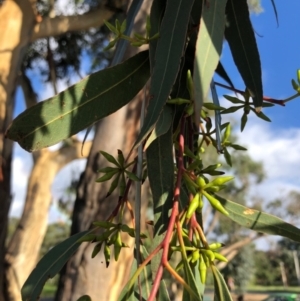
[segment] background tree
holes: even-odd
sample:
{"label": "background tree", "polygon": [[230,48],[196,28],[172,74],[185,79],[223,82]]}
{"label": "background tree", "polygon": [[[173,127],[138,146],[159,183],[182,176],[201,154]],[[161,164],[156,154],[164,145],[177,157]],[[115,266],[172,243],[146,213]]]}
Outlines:
{"label": "background tree", "polygon": [[[1,202],[0,217],[0,300],[20,300],[19,290],[22,284],[28,275],[27,268],[30,270],[34,267],[46,230],[48,211],[51,199],[50,186],[58,169],[71,160],[80,156],[81,143],[79,143],[65,147],[55,153],[44,150],[33,155],[34,164],[28,188],[26,205],[17,230],[10,243],[6,255],[4,245],[7,231],[8,213],[11,201],[11,176],[12,142],[4,138],[4,133],[11,121],[15,104],[15,90],[18,82],[22,88],[27,107],[35,103],[36,97],[26,75],[26,70],[35,66],[42,61],[46,62],[46,79],[52,82],[55,92],[57,79],[70,75],[69,71],[73,69],[78,73],[81,51],[85,44],[84,36],[89,37],[93,36],[94,40],[101,44],[103,35],[100,31],[94,30],[93,35],[83,34],[85,30],[101,26],[104,19],[110,19],[126,2],[119,1],[116,5],[112,2],[104,3],[96,1],[82,2],[78,5],[74,4],[74,16],[62,16],[60,12],[54,10],[54,1],[5,1],[1,4],[0,11],[1,20],[0,47],[1,74],[0,85],[0,196]],[[96,54],[101,48],[95,46],[95,44],[88,43],[92,52],[94,44]],[[26,258],[26,262],[21,260],[21,251]],[[39,186],[42,174],[43,175],[44,184]],[[100,61],[100,57],[95,56],[95,66],[98,66],[96,58]],[[74,158],[76,146],[78,151]],[[34,239],[34,243],[30,243],[30,239]],[[74,31],[82,32],[76,35]],[[34,232],[33,229],[40,229]],[[84,151],[88,151],[88,146]],[[44,172],[45,168],[48,172]]]}

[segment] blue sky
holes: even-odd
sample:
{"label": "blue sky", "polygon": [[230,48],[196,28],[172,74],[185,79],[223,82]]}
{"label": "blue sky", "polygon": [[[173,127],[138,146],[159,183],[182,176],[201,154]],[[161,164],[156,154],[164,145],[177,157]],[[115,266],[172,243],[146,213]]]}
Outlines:
{"label": "blue sky", "polygon": [[[272,123],[268,123],[259,119],[252,114],[242,136],[238,133],[241,144],[248,147],[249,155],[257,161],[263,161],[267,175],[267,179],[264,184],[253,187],[251,194],[261,196],[267,201],[279,197],[284,197],[289,191],[294,190],[300,191],[300,168],[296,166],[300,164],[300,120],[298,116],[300,109],[300,98],[287,103],[286,107],[277,106],[263,111],[271,118]],[[300,0],[294,0],[285,1],[279,0],[275,1],[278,9],[279,27],[277,27],[276,19],[271,4],[271,0],[262,0],[264,12],[257,16],[252,15],[254,29],[261,36],[256,36],[261,58],[264,90],[264,94],[273,98],[283,99],[294,94],[291,84],[291,78],[296,79],[296,72],[300,65],[299,55],[300,51],[300,41],[298,37],[298,23],[300,8]],[[14,159],[13,180],[14,200],[11,215],[19,215],[22,209],[25,192],[26,183],[31,166],[31,156],[16,145]],[[235,85],[239,89],[244,90],[244,85],[232,61],[228,46],[225,42],[222,57],[222,61]],[[30,73],[34,88],[39,95],[39,101],[52,96],[53,92],[52,88],[49,84],[45,85],[38,79],[37,72],[33,71]],[[16,113],[20,113],[24,108],[22,100],[22,93],[17,91],[18,105]],[[63,189],[61,181],[57,179],[52,189],[55,195]],[[53,207],[49,218],[53,221],[61,217]],[[60,178],[69,178],[71,168],[61,172]],[[65,85],[61,81],[58,85],[59,90],[65,89]],[[87,60],[84,60],[83,75],[87,68]],[[218,89],[220,93],[232,94],[231,92]],[[79,78],[73,78],[72,83],[76,82]],[[236,113],[236,118],[240,118],[240,113]],[[84,162],[81,162],[81,170],[84,166]]]}
{"label": "blue sky", "polygon": [[[280,99],[293,95],[296,92],[292,89],[291,82],[292,78],[296,79],[296,72],[299,67],[300,70],[300,41],[298,35],[300,4],[300,0],[293,0],[285,1],[279,0],[275,1],[278,13],[279,24],[278,28],[271,2],[271,0],[262,0],[262,4],[264,12],[258,15],[252,15],[252,20],[254,29],[257,34],[256,37],[261,59],[264,95]],[[287,103],[286,107],[277,106],[266,110],[267,115],[272,119],[272,128],[284,128],[299,127],[300,121],[298,116],[300,107],[300,98]],[[236,85],[243,90],[244,86],[236,68],[232,68],[233,65],[228,45],[225,44],[224,47],[222,60],[230,76]]]}

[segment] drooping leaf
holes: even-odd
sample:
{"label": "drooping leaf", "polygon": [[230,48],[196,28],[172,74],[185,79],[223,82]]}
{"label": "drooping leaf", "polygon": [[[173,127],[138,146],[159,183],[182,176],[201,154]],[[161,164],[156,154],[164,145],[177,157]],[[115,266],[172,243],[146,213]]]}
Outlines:
{"label": "drooping leaf", "polygon": [[267,213],[258,210],[252,209],[223,198],[219,196],[215,195],[217,199],[221,202],[224,207],[229,213],[229,218],[240,225],[258,232],[286,237],[295,241],[300,242],[300,229],[288,223],[277,217]]}
{"label": "drooping leaf", "polygon": [[[171,126],[165,135],[162,135],[152,142],[146,152],[149,182],[153,198],[154,224],[154,230],[153,249],[163,240],[169,220],[169,212],[172,207],[174,175],[173,151],[172,134],[172,128]],[[151,262],[151,268],[153,275],[155,275],[160,264],[160,257],[156,256]]]}
{"label": "drooping leaf", "polygon": [[44,285],[47,280],[54,277],[62,268],[67,261],[73,254],[81,244],[77,241],[92,231],[85,231],[80,233],[79,233],[72,236],[67,239],[51,249],[38,263],[34,270],[31,273],[24,284],[21,291],[22,299],[24,301],[34,301],[38,300],[41,293]]}
{"label": "drooping leaf", "polygon": [[247,148],[244,147],[236,144],[230,144],[229,146],[235,149],[236,150],[247,151]]}
{"label": "drooping leaf", "polygon": [[217,105],[213,103],[203,103],[203,107],[207,108],[205,109],[214,110],[225,110],[225,108],[220,106],[221,105]]}
{"label": "drooping leaf", "polygon": [[[166,3],[166,1],[162,0],[153,0],[151,8],[150,17],[150,22],[151,26],[150,33],[150,37],[160,32],[160,27],[164,12]],[[152,73],[154,68],[155,62],[155,56],[158,39],[154,39],[150,41],[149,46],[149,54],[151,73]]]}
{"label": "drooping leaf", "polygon": [[[150,294],[152,286],[152,276],[150,264],[146,265],[140,272],[138,275],[136,274],[137,268],[136,259],[134,261],[131,268],[130,275],[130,279],[121,292],[120,297],[119,295],[118,301],[134,301],[147,300]],[[159,299],[156,300],[163,301],[170,301],[170,299],[164,281],[161,281],[160,286]],[[141,250],[142,260],[146,259],[148,255],[146,248],[142,245]],[[139,276],[139,281],[138,279]]]}
{"label": "drooping leaf", "polygon": [[261,111],[262,112],[257,113],[255,112],[258,117],[268,122],[271,122],[271,119],[267,116]]}
{"label": "drooping leaf", "polygon": [[243,101],[237,98],[238,97],[233,97],[228,95],[224,95],[224,98],[235,104],[245,104],[245,101]]}
{"label": "drooping leaf", "polygon": [[279,26],[279,22],[277,8],[274,0],[271,0],[271,2],[274,12],[276,18],[277,26]]}
{"label": "drooping leaf", "polygon": [[224,150],[224,155],[226,162],[229,166],[232,166],[232,162],[230,153],[228,152],[227,148],[222,149]]}
{"label": "drooping leaf", "polygon": [[143,149],[147,149],[150,144],[160,136],[166,133],[169,129],[170,128],[173,121],[174,114],[174,110],[169,106],[165,106],[162,113],[159,118],[151,134],[147,140],[145,145]]}
{"label": "drooping leaf", "polygon": [[211,267],[213,273],[214,283],[214,301],[232,301],[232,298],[225,281],[222,275],[217,268],[213,265]]}
{"label": "drooping leaf", "polygon": [[99,120],[113,113],[128,103],[139,91],[144,85],[149,77],[149,66],[148,51],[138,54],[119,65],[99,71],[87,77],[81,81],[55,96],[36,105],[28,109],[17,117],[10,126],[6,134],[7,137],[18,142],[23,148],[29,151],[34,151],[54,144],[77,133]]}
{"label": "drooping leaf", "polygon": [[191,10],[194,0],[175,0],[173,1],[168,1],[162,21],[160,29],[160,34],[155,53],[155,64],[153,68],[150,90],[150,101],[145,119],[144,124],[134,146],[137,147],[146,137],[154,127],[158,119],[167,100],[177,76],[179,70],[181,59],[184,53],[184,48],[186,41],[187,28]]}
{"label": "drooping leaf", "polygon": [[[189,264],[187,260],[183,258],[184,265],[185,279],[185,280],[189,287],[189,290],[186,290],[188,289],[184,287],[183,294],[183,300],[190,301],[202,301],[202,296],[201,298],[200,290],[202,286],[201,281],[198,283],[197,284],[196,279]],[[200,280],[200,276],[198,279]]]}
{"label": "drooping leaf", "polygon": [[226,81],[230,86],[230,87],[234,89],[234,85],[233,84],[224,67],[220,61],[219,61],[218,65],[216,69],[216,73]]}
{"label": "drooping leaf", "polygon": [[[222,124],[221,116],[220,112],[217,110],[215,110],[215,126],[216,136],[217,150],[218,152],[222,152],[221,137],[221,122]],[[212,78],[210,85],[211,89],[211,93],[213,101],[213,102],[216,106],[220,106],[218,95],[216,91],[214,80]]]}
{"label": "drooping leaf", "polygon": [[241,133],[243,131],[245,127],[248,120],[248,114],[247,116],[246,112],[244,112],[241,118]]}
{"label": "drooping leaf", "polygon": [[221,56],[224,32],[225,24],[225,8],[227,0],[211,0],[207,6],[203,0],[202,13],[196,48],[196,52],[194,64],[194,77],[193,75],[195,97],[194,101],[195,107],[195,121],[198,125],[200,111],[203,103],[206,99],[212,78]]}
{"label": "drooping leaf", "polygon": [[240,109],[241,108],[242,108],[245,106],[243,105],[239,106],[234,106],[224,110],[224,111],[221,112],[221,114],[226,114],[233,113]]}
{"label": "drooping leaf", "polygon": [[228,24],[225,30],[225,36],[229,44],[234,61],[244,81],[246,86],[249,90],[254,102],[255,107],[262,107],[263,95],[261,67],[260,58],[256,42],[255,36],[250,19],[248,6],[247,4],[247,0],[228,0],[226,8],[226,15]]}

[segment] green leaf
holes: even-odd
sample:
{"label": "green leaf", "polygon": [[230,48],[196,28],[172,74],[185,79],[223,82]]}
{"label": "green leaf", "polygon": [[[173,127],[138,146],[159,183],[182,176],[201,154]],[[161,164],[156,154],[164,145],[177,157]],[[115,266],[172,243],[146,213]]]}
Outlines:
{"label": "green leaf", "polygon": [[300,229],[288,223],[277,217],[267,213],[258,210],[252,209],[223,198],[217,195],[215,196],[229,213],[229,218],[243,227],[251,229],[260,232],[268,234],[277,235],[288,238],[295,241],[300,242]]}
{"label": "green leaf", "polygon": [[232,301],[232,298],[225,281],[222,275],[218,269],[213,265],[211,267],[213,273],[214,283],[214,301]]}
{"label": "green leaf", "polygon": [[80,245],[78,242],[79,239],[92,231],[85,231],[80,233],[79,233],[72,236],[67,239],[54,247],[40,260],[35,268],[31,273],[24,284],[21,290],[22,300],[30,301],[34,301],[38,300],[42,291],[44,285],[46,281],[50,278],[52,278],[60,271],[67,261],[70,258]]}
{"label": "green leaf", "polygon": [[[151,271],[150,264],[146,265],[138,274],[136,273],[137,269],[137,264],[135,259],[131,268],[130,275],[130,279],[121,292],[120,297],[119,295],[118,301],[134,301],[147,300],[150,294],[152,286],[152,276]],[[164,281],[161,281],[160,288],[159,297],[158,301],[170,301],[168,294]],[[143,260],[148,256],[148,252],[144,246],[142,246],[141,251]],[[139,295],[141,291],[141,296]],[[138,278],[139,276],[139,282]]]}
{"label": "green leaf", "polygon": [[225,30],[225,36],[229,44],[234,61],[253,99],[255,107],[262,107],[263,95],[261,68],[260,58],[256,42],[255,36],[250,19],[248,6],[247,4],[247,0],[228,0],[226,8],[226,16],[228,24]]}
{"label": "green leaf", "polygon": [[172,2],[168,1],[160,29],[160,37],[157,43],[155,55],[155,64],[153,70],[150,91],[151,97],[144,123],[140,133],[135,143],[134,147],[137,147],[146,137],[154,127],[158,119],[167,100],[177,76],[179,70],[181,59],[183,55],[186,41],[187,28],[191,10],[194,0],[173,0]]}
{"label": "green leaf", "polygon": [[247,148],[241,146],[236,144],[231,144],[227,145],[235,149],[236,150],[247,151]]}
{"label": "green leaf", "polygon": [[203,107],[207,108],[205,109],[214,110],[225,110],[225,108],[214,104],[215,103],[203,103]]}
{"label": "green leaf", "polygon": [[[166,2],[162,0],[153,0],[151,8],[150,17],[150,21],[151,27],[149,36],[151,37],[158,33],[159,33],[160,29],[161,21],[163,17]],[[151,74],[152,74],[155,63],[155,56],[158,39],[154,39],[150,41],[149,48],[149,54],[150,64]]]}
{"label": "green leaf", "polygon": [[231,102],[235,104],[245,104],[245,102],[241,100],[236,97],[233,97],[228,95],[224,95],[224,99],[225,98]]}
{"label": "green leaf", "polygon": [[219,62],[222,50],[223,41],[225,25],[225,8],[227,0],[211,0],[207,6],[203,0],[202,13],[200,23],[200,27],[196,44],[196,52],[194,64],[194,76],[193,76],[195,92],[195,97],[194,101],[195,107],[195,121],[198,125],[200,111],[203,103],[206,99],[215,70]]}
{"label": "green leaf", "polygon": [[272,107],[275,105],[272,103],[263,102],[262,107]]}
{"label": "green leaf", "polygon": [[112,194],[112,193],[118,186],[121,173],[117,174],[117,175],[112,182],[108,192],[106,196],[107,197]]}
{"label": "green leaf", "polygon": [[101,242],[97,244],[96,245],[93,250],[91,257],[93,258],[100,252],[102,245],[103,242]]}
{"label": "green leaf", "polygon": [[173,121],[174,114],[174,110],[169,106],[165,106],[162,113],[159,118],[151,134],[147,140],[145,144],[144,149],[147,149],[150,144],[159,137],[167,132],[171,126],[171,125]]}
{"label": "green leaf", "polygon": [[102,168],[96,171],[100,173],[105,173],[115,171],[115,170],[119,171],[119,168],[113,167],[104,167],[106,168]]}
{"label": "green leaf", "polygon": [[221,114],[226,114],[235,112],[240,109],[244,107],[244,105],[240,105],[242,106],[234,106],[224,110],[224,111],[221,112]]}
{"label": "green leaf", "polygon": [[104,21],[105,25],[107,26],[109,30],[117,35],[118,33],[117,27],[116,29],[111,23],[110,23],[105,20]]}
{"label": "green leaf", "polygon": [[230,153],[228,152],[227,148],[224,148],[224,155],[226,162],[229,166],[232,166],[232,162]]}
{"label": "green leaf", "polygon": [[230,86],[230,87],[234,89],[234,86],[232,82],[225,69],[220,61],[219,61],[218,65],[216,69],[216,73],[227,82]]}
{"label": "green leaf", "polygon": [[245,127],[248,120],[248,116],[247,116],[246,112],[244,112],[241,118],[241,133],[243,131]]}
{"label": "green leaf", "polygon": [[87,77],[81,81],[55,96],[45,101],[41,102],[22,113],[13,121],[6,133],[6,137],[16,141],[25,149],[29,151],[34,151],[54,144],[75,134],[88,127],[95,122],[113,113],[128,103],[140,90],[145,84],[149,77],[149,66],[148,51],[140,53],[121,64],[95,73]]}
{"label": "green leaf", "polygon": [[[135,18],[140,9],[143,2],[143,0],[132,0],[129,8],[127,12],[126,23],[126,28],[123,35],[130,36],[132,29],[134,24]],[[124,39],[122,39],[118,41],[118,42],[113,59],[111,63],[112,66],[114,66],[122,61],[126,50],[128,45],[128,41]]]}
{"label": "green leaf", "polygon": [[262,112],[257,113],[255,112],[258,117],[268,122],[271,122],[271,119],[267,116],[261,111]]}
{"label": "green leaf", "polygon": [[115,165],[119,167],[120,167],[120,165],[118,161],[111,155],[108,153],[104,151],[99,151],[105,158],[106,160]]}
{"label": "green leaf", "polygon": [[[148,174],[153,200],[154,224],[154,238],[152,243],[153,249],[164,239],[164,235],[166,231],[169,220],[169,212],[172,208],[174,175],[173,149],[172,136],[172,128],[171,126],[165,135],[162,135],[152,142],[146,152],[147,165],[148,169]],[[151,269],[153,274],[155,275],[160,264],[160,256],[157,256],[151,260]]]}
{"label": "green leaf", "polygon": [[97,179],[96,182],[104,182],[110,180],[113,176],[119,172],[119,170],[115,170],[111,172],[108,172],[104,175]]}
{"label": "green leaf", "polygon": [[130,172],[127,170],[125,170],[125,172],[129,179],[131,179],[133,181],[140,181],[140,180],[134,173]]}
{"label": "green leaf", "polygon": [[[185,279],[185,280],[189,287],[189,289],[188,289],[184,287],[183,294],[183,300],[188,301],[202,301],[202,300],[199,289],[201,289],[202,284],[201,283],[196,283],[196,280],[191,268],[187,260],[183,258],[184,265]],[[200,276],[199,279],[200,281]]]}

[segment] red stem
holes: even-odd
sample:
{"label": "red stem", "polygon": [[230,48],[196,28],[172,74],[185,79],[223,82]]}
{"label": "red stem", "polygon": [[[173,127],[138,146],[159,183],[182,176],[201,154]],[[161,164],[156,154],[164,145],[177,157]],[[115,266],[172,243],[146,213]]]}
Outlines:
{"label": "red stem", "polygon": [[[283,100],[279,100],[268,97],[267,96],[263,96],[263,99],[264,101],[276,104],[283,106],[285,106],[285,104]],[[231,90],[235,92],[243,95],[245,92],[229,86],[216,82],[215,83],[215,84],[221,87]]]}
{"label": "red stem", "polygon": [[171,214],[166,234],[161,244],[163,251],[159,268],[155,277],[154,281],[148,301],[154,301],[159,287],[163,272],[164,267],[168,264],[168,258],[169,246],[175,224],[176,219],[179,213],[179,201],[180,191],[182,176],[184,169],[183,155],[184,153],[184,137],[185,121],[185,117],[182,117],[181,122],[181,126],[179,136],[178,162],[178,168],[176,184],[174,191],[173,205]]}

